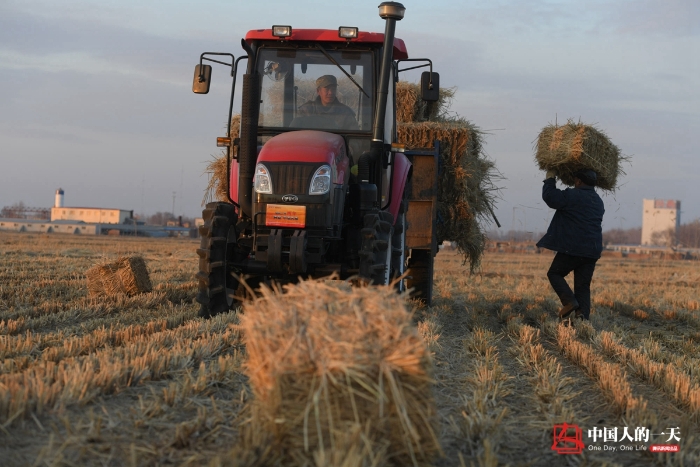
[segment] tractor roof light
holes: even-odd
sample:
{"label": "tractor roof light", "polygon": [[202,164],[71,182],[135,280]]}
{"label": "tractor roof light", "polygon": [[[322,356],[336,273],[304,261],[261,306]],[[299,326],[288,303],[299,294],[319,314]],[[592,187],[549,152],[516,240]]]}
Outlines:
{"label": "tractor roof light", "polygon": [[292,35],[292,27],[287,25],[273,25],[272,28],[272,35],[276,37],[284,38],[288,37]]}
{"label": "tractor roof light", "polygon": [[341,27],[343,26],[339,27],[338,33],[339,37],[344,38],[348,40],[352,39],[356,39],[358,36],[358,28],[356,27]]}
{"label": "tractor roof light", "polygon": [[379,16],[383,19],[393,19],[399,21],[404,18],[405,8],[401,3],[395,2],[382,2],[379,6]]}

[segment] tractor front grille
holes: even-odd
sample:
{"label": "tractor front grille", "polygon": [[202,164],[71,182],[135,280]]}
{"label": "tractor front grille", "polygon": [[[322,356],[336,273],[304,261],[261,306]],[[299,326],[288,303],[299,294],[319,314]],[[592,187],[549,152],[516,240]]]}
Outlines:
{"label": "tractor front grille", "polygon": [[309,187],[314,173],[320,164],[316,163],[264,163],[269,169],[271,173],[273,194],[292,194],[303,195],[308,194]]}

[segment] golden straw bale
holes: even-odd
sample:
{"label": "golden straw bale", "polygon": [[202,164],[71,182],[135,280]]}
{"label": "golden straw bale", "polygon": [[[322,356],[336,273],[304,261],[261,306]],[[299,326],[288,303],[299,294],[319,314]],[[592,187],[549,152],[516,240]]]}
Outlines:
{"label": "golden straw bale", "polygon": [[139,256],[132,256],[130,257],[120,257],[114,262],[95,265],[86,272],[89,294],[93,296],[122,294],[133,295],[149,292],[153,289],[145,262],[143,258]]}
{"label": "golden straw bale", "polygon": [[570,120],[564,125],[549,125],[543,128],[538,137],[536,144],[535,158],[541,170],[554,170],[558,178],[566,185],[574,186],[574,172],[583,169],[591,169],[595,171],[598,177],[597,186],[603,190],[614,191],[617,186],[617,180],[620,175],[624,175],[621,164],[629,158],[620,154],[619,148],[601,131],[590,125],[579,123]]}
{"label": "golden straw bale", "polygon": [[149,292],[153,289],[144,259],[140,256],[132,256],[130,257],[122,257],[117,260],[117,268],[116,273],[121,283],[124,292],[128,295],[134,295]]}
{"label": "golden straw bale", "polygon": [[[244,305],[239,327],[246,345],[247,360],[243,367],[254,395],[249,422],[242,438],[273,444],[283,465],[428,465],[441,450],[435,431],[436,409],[432,391],[432,363],[430,353],[413,324],[411,314],[406,310],[404,297],[397,295],[391,287],[371,287],[349,288],[336,285],[328,281],[303,281],[286,287],[284,293],[263,288],[261,297]],[[266,448],[253,444],[249,449],[259,450]],[[352,458],[350,463],[336,461]]]}
{"label": "golden straw bale", "polygon": [[439,98],[437,102],[426,102],[421,99],[420,84],[401,81],[396,84],[396,113],[397,122],[407,123],[425,121],[431,121],[445,118],[455,94],[455,90],[450,88],[440,88],[439,93]]}

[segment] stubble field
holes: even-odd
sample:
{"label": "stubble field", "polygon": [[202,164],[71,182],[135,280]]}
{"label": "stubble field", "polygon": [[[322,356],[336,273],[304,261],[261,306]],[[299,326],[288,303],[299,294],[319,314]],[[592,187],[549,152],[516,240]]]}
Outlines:
{"label": "stubble field", "polygon": [[[428,308],[413,304],[416,325],[434,354],[437,405],[444,458],[435,460],[438,466],[483,465],[699,465],[700,457],[700,264],[693,262],[602,258],[593,280],[593,311],[590,324],[561,325],[554,318],[558,305],[545,277],[551,255],[486,254],[479,275],[469,275],[457,255],[446,251],[437,256],[434,305]],[[246,352],[235,326],[238,318],[234,312],[206,321],[196,317],[196,242],[191,240],[118,238],[0,233],[0,465],[241,465],[227,454],[236,443],[251,395],[241,368]],[[89,298],[84,272],[98,261],[127,254],[141,254],[148,264],[154,292],[134,297]],[[573,422],[582,428],[585,445],[617,447],[616,452],[584,450],[581,455],[559,455],[551,449],[554,423]],[[592,442],[587,436],[589,429],[618,428],[618,439],[624,428],[648,427],[652,434],[648,443]],[[665,444],[671,427],[680,438],[680,453],[655,455],[645,450],[620,452],[620,445]]]}

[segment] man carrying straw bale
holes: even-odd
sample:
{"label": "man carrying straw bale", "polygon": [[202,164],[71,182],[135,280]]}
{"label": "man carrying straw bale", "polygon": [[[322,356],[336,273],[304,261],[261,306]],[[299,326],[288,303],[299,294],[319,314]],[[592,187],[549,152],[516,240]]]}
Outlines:
{"label": "man carrying straw bale", "polygon": [[[590,313],[590,286],[596,262],[600,258],[603,247],[602,242],[602,220],[604,213],[604,203],[595,190],[597,175],[595,171],[587,169],[577,171],[573,174],[574,188],[559,190],[556,186],[555,172],[551,169],[547,172],[543,187],[542,198],[549,207],[556,210],[546,234],[537,244],[538,247],[550,249],[557,253],[547,273],[548,278],[563,306],[558,314],[563,319],[576,311],[576,317],[588,320]],[[573,292],[564,277],[574,271],[574,290]]]}

